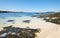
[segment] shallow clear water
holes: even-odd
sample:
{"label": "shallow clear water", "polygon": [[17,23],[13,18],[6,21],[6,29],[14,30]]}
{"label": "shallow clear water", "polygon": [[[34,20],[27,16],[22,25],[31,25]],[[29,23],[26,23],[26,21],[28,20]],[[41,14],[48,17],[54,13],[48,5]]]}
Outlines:
{"label": "shallow clear water", "polygon": [[15,25],[23,25],[21,26],[26,25],[27,25],[27,23],[23,23],[24,20],[31,20],[29,21],[36,19],[30,16],[37,14],[35,13],[0,13],[0,26],[3,26],[1,27],[5,26],[14,25],[12,23],[14,22]]}

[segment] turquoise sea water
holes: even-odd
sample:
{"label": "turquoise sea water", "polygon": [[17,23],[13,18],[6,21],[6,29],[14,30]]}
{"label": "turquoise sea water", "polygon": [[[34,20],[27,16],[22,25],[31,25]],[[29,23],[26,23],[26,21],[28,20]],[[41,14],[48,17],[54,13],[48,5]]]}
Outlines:
{"label": "turquoise sea water", "polygon": [[11,17],[16,17],[27,16],[31,16],[37,13],[19,13],[15,12],[17,13],[0,13],[0,18]]}

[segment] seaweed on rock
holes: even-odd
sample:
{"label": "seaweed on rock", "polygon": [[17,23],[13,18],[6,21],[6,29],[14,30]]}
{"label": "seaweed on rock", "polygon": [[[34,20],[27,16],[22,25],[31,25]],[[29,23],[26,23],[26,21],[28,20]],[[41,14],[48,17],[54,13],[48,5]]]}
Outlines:
{"label": "seaweed on rock", "polygon": [[4,28],[1,32],[0,30],[0,37],[2,38],[3,36],[1,36],[2,34],[7,33],[7,35],[5,35],[4,38],[35,38],[36,36],[36,34],[34,33],[39,32],[39,29],[30,29],[22,28],[14,27],[8,26],[10,27],[4,27],[5,29]]}

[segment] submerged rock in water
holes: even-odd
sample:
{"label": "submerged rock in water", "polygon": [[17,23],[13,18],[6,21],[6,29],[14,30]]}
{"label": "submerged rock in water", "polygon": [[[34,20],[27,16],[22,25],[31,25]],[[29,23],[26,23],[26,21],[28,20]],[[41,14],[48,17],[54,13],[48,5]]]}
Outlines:
{"label": "submerged rock in water", "polygon": [[30,20],[25,20],[22,22],[26,23],[30,23]]}

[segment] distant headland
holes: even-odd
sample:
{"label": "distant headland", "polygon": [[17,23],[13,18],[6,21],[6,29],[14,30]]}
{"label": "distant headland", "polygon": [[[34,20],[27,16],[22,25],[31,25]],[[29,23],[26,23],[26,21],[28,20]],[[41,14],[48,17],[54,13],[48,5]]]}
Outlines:
{"label": "distant headland", "polygon": [[[1,11],[0,9],[0,13],[17,13],[14,11]],[[17,12],[20,13],[25,13],[23,12]]]}

